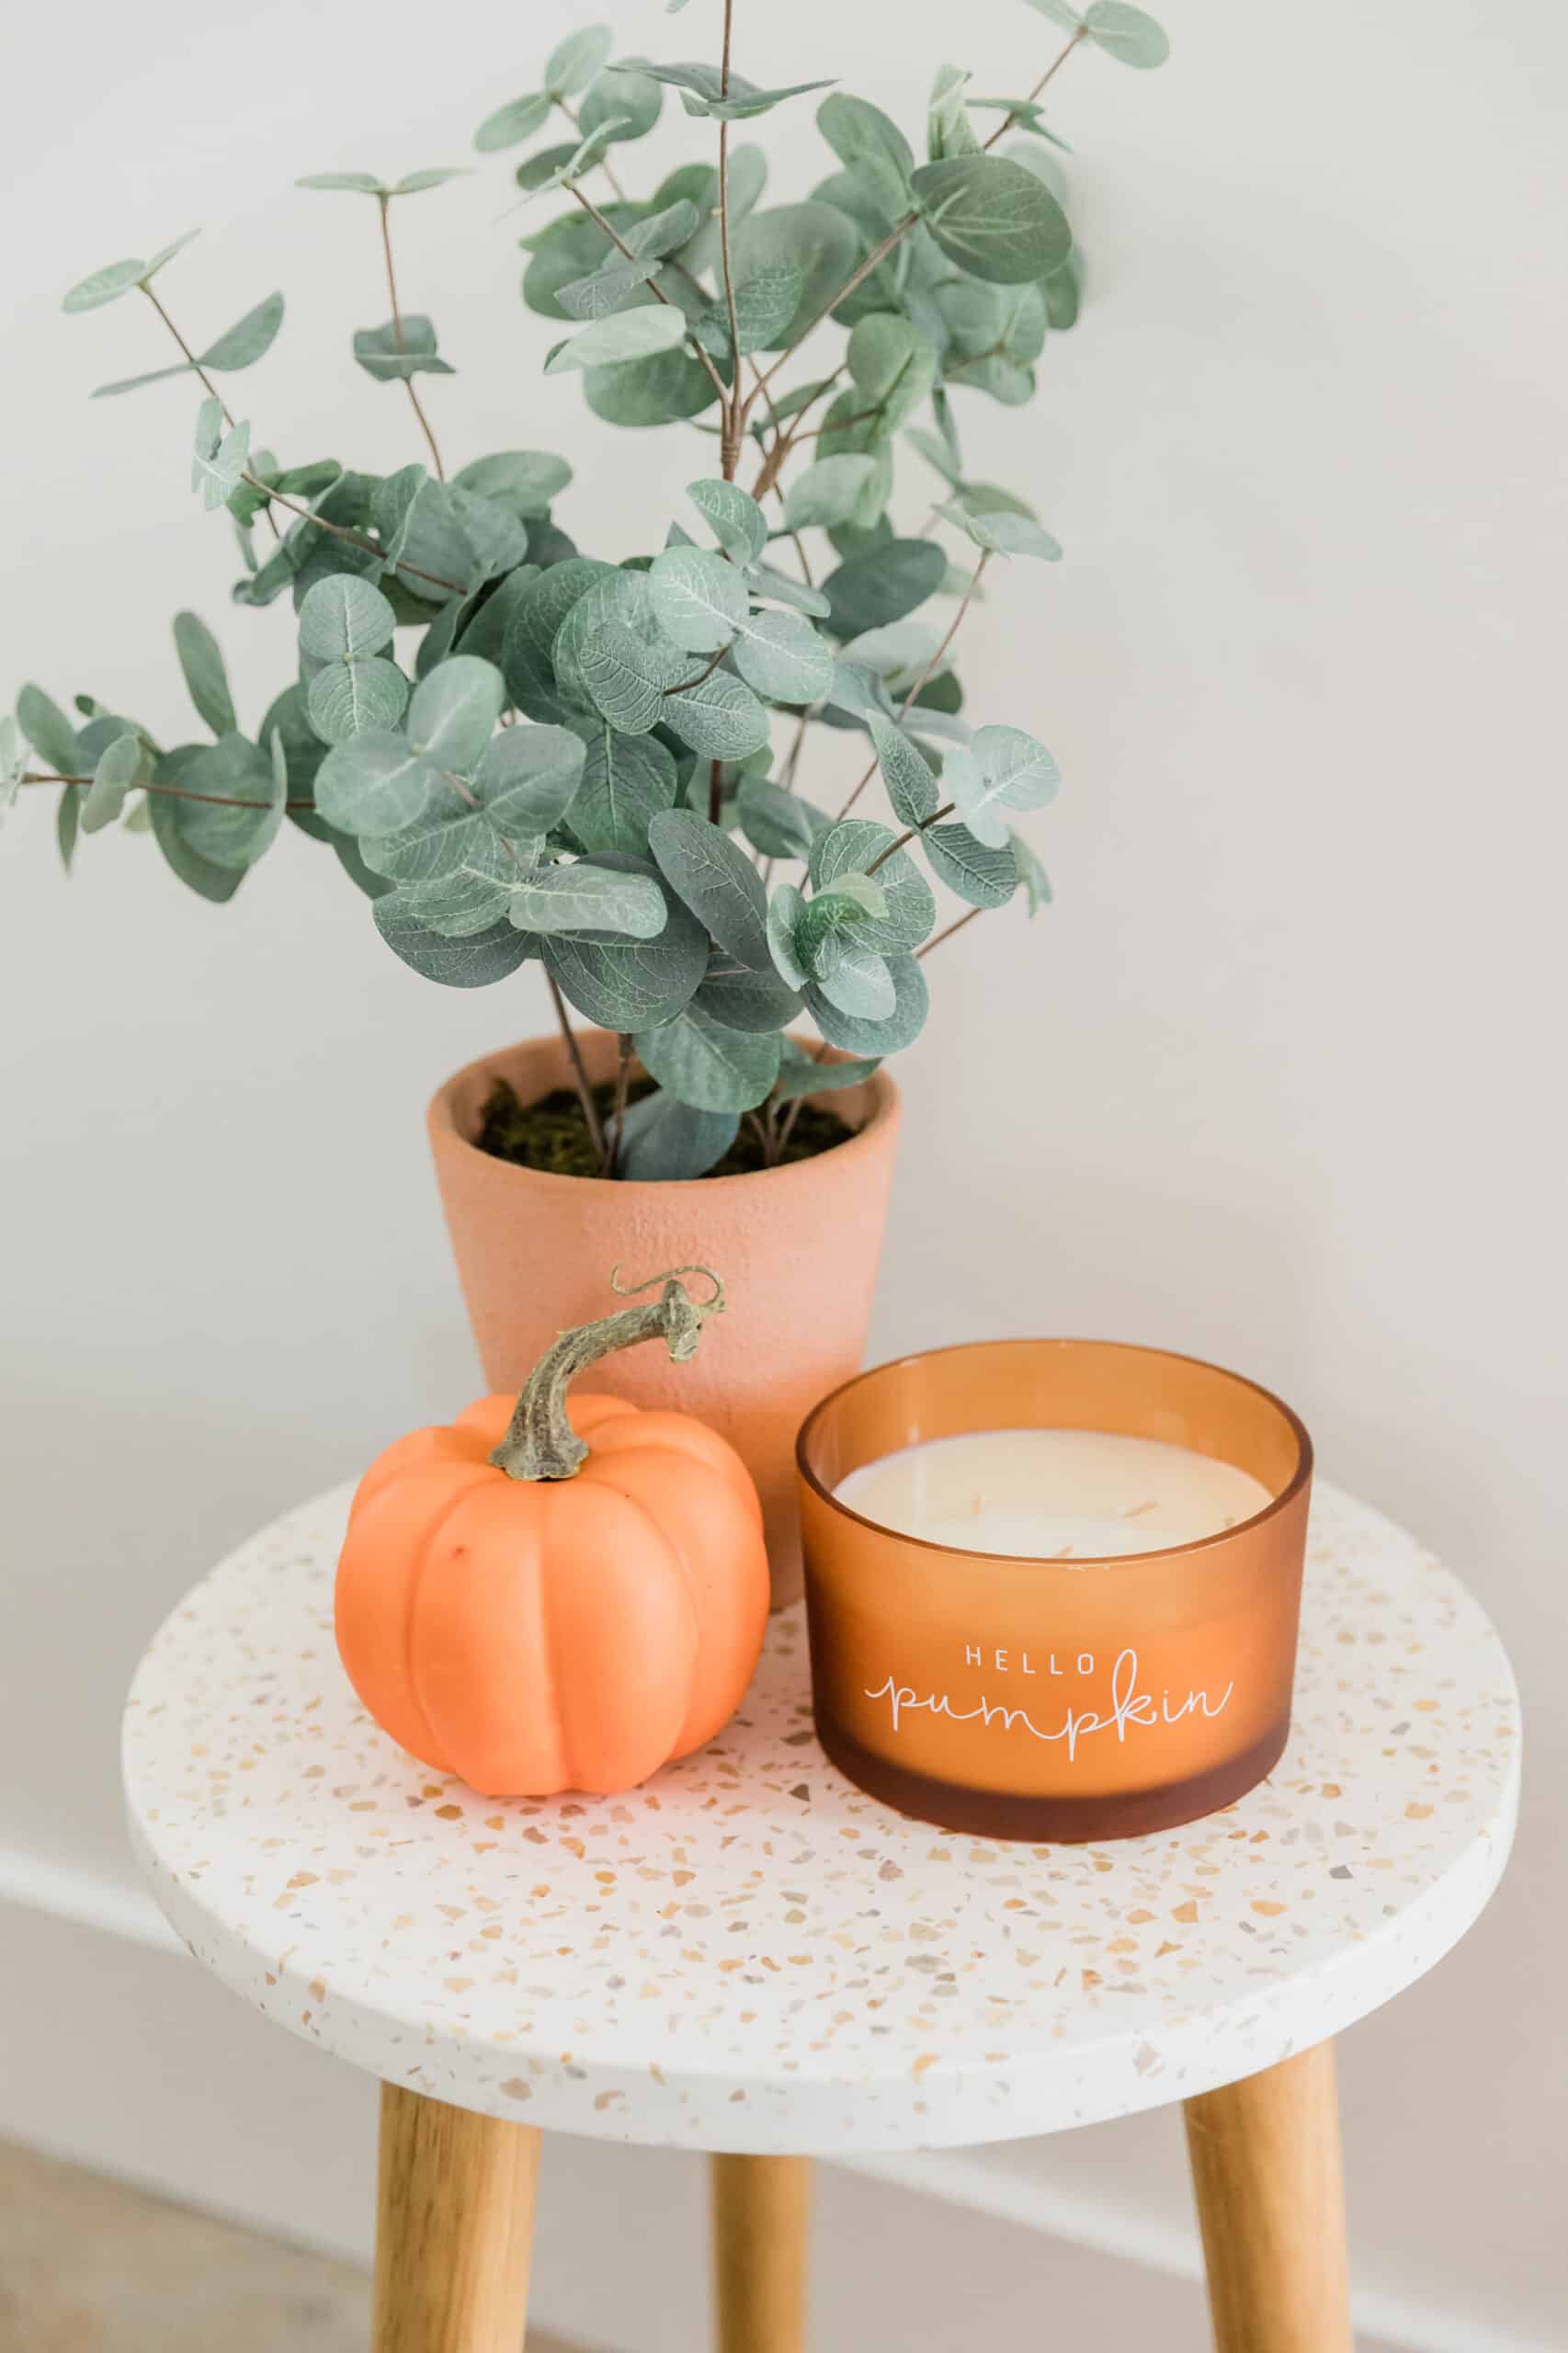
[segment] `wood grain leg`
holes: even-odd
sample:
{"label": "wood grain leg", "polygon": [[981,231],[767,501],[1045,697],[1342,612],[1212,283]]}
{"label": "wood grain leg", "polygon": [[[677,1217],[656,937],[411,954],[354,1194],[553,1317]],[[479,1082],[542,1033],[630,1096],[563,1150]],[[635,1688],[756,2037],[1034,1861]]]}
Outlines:
{"label": "wood grain leg", "polygon": [[1352,2353],[1339,2127],[1333,2044],[1324,2043],[1244,2080],[1185,2103],[1188,2149],[1205,2255],[1217,2353]]}
{"label": "wood grain leg", "polygon": [[520,2353],[523,2343],[540,2134],[532,2128],[458,2109],[384,2083],[381,2102],[372,2353]]}
{"label": "wood grain leg", "polygon": [[711,2160],[714,2254],[720,2353],[804,2353],[806,2338],[807,2261],[812,2172],[810,2159],[788,2156],[715,2155]]}

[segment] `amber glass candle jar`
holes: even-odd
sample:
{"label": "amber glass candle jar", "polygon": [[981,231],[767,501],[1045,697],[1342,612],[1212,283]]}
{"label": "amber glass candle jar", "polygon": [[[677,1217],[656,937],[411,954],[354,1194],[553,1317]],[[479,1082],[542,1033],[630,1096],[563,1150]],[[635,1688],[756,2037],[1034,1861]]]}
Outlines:
{"label": "amber glass candle jar", "polygon": [[[825,1751],[854,1782],[906,1813],[968,1834],[1040,1841],[1095,1841],[1167,1829],[1233,1802],[1270,1771],[1288,1736],[1312,1466],[1311,1438],[1287,1405],[1248,1380],[1193,1358],[1118,1343],[1027,1339],[964,1346],[908,1358],[860,1375],[819,1404],[800,1432],[798,1460],[816,1725]],[[1267,1498],[1250,1518],[1187,1543],[1118,1557],[1028,1558],[969,1551],[881,1527],[835,1495],[849,1473],[906,1448],[974,1432],[1039,1429],[1108,1432],[1157,1440],[1232,1464],[1259,1483]]]}

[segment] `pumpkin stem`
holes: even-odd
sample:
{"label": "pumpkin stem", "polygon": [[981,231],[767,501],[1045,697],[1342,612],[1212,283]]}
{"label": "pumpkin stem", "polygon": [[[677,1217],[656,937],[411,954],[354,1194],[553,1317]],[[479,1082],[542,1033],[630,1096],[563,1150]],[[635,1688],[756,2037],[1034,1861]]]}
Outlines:
{"label": "pumpkin stem", "polygon": [[[611,1290],[624,1298],[662,1285],[660,1299],[562,1333],[536,1366],[522,1391],[506,1434],[488,1459],[510,1477],[521,1481],[555,1481],[573,1477],[591,1450],[571,1427],[566,1407],[566,1389],[578,1372],[612,1353],[653,1339],[664,1339],[672,1361],[684,1362],[694,1357],[705,1321],[724,1310],[724,1283],[706,1267],[685,1266],[635,1285],[622,1285],[618,1264],[610,1277]],[[694,1302],[678,1277],[700,1273],[713,1286],[712,1297],[702,1302]]]}

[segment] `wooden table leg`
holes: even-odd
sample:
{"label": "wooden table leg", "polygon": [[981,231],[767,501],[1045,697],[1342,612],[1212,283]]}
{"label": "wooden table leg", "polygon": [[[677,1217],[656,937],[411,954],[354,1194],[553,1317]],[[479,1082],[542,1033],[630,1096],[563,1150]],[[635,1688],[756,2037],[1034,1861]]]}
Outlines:
{"label": "wooden table leg", "polygon": [[1205,2254],[1217,2353],[1352,2353],[1339,2127],[1333,2044],[1324,2042],[1263,2072],[1185,2103],[1188,2149]]}
{"label": "wooden table leg", "polygon": [[714,2252],[720,2353],[803,2353],[806,2340],[807,2257],[812,2169],[808,2157],[731,2154],[711,2158]]}
{"label": "wooden table leg", "polygon": [[523,2344],[540,2134],[531,2127],[460,2109],[388,2083],[382,2085],[372,2353],[519,2353]]}

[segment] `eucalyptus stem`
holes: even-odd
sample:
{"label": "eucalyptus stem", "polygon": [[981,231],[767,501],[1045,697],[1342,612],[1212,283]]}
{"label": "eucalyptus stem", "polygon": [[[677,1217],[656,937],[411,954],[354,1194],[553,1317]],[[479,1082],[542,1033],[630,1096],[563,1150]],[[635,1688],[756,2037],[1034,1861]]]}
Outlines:
{"label": "eucalyptus stem", "polygon": [[[953,620],[937,651],[908,693],[899,713],[901,721],[908,716],[919,695],[937,672],[975,598],[980,584],[990,560],[991,551],[982,552]],[[881,759],[874,758],[839,813],[839,821],[846,816],[877,773]]]}
{"label": "eucalyptus stem", "polygon": [[[139,289],[147,298],[210,396],[218,402],[221,413],[230,429],[234,430],[235,420],[218,389],[149,282],[143,281]],[[268,506],[267,520],[276,539],[282,537]]]}
{"label": "eucalyptus stem", "polygon": [[[222,807],[271,809],[276,803],[247,798],[215,795],[152,781],[138,784],[130,789],[152,794]],[[94,778],[29,771],[17,779],[19,786],[57,785],[91,788]],[[309,800],[289,800],[283,804],[287,812],[312,810],[315,803]]]}
{"label": "eucalyptus stem", "polygon": [[930,817],[923,820],[919,825],[910,828],[890,844],[865,869],[868,877],[872,875],[899,851],[919,837],[928,828],[955,813],[956,803],[949,801],[938,807]]}
{"label": "eucalyptus stem", "polygon": [[[730,393],[722,407],[722,472],[725,480],[733,480],[737,469],[746,411],[742,400],[740,335],[731,247],[729,194],[729,121],[722,118],[719,131],[719,218],[722,267],[732,350],[732,379]],[[721,85],[721,99],[727,98],[730,85],[733,31],[733,0],[724,0]]]}
{"label": "eucalyptus stem", "polygon": [[[1088,29],[1086,24],[1079,23],[1069,40],[1028,95],[1025,104],[1034,104],[1067,59],[1086,37]],[[1007,114],[996,129],[984,142],[984,151],[990,152],[1020,119],[1015,110]]]}
{"label": "eucalyptus stem", "polygon": [[[621,1286],[619,1266],[611,1273],[611,1289],[625,1298],[661,1284],[661,1299],[564,1332],[540,1360],[523,1388],[506,1435],[488,1458],[494,1466],[517,1481],[560,1481],[574,1476],[591,1450],[571,1427],[566,1401],[569,1383],[580,1370],[609,1355],[654,1338],[664,1340],[672,1362],[687,1362],[695,1354],[705,1322],[724,1309],[724,1286],[718,1276],[706,1267],[686,1266],[636,1285]],[[700,1273],[713,1287],[713,1296],[701,1302],[693,1301],[678,1277]]]}
{"label": "eucalyptus stem", "polygon": [[609,1175],[619,1176],[628,1100],[631,1064],[634,1040],[631,1033],[618,1033],[618,1067],[614,1110],[614,1123],[609,1144]]}
{"label": "eucalyptus stem", "polygon": [[546,966],[546,979],[573,1074],[574,1082],[592,1142],[600,1160],[602,1174],[610,1174],[607,1141],[577,1039],[572,1025],[563,997],[553,974]]}
{"label": "eucalyptus stem", "polygon": [[946,940],[953,937],[987,910],[980,906],[973,906],[944,929],[936,935],[916,951],[916,961],[922,960]]}
{"label": "eucalyptus stem", "polygon": [[[628,201],[627,191],[619,179],[608,161],[608,154],[599,158],[598,165],[618,201]],[[581,128],[579,115],[563,97],[555,96],[553,102],[581,138]]]}
{"label": "eucalyptus stem", "polygon": [[463,597],[470,593],[468,585],[422,569],[400,558],[388,558],[386,551],[363,534],[332,521],[276,490],[246,470],[239,477],[270,502],[279,505],[309,523],[375,556],[391,562],[392,569]]}
{"label": "eucalyptus stem", "polygon": [[[395,342],[398,353],[403,356],[405,350],[403,321],[399,303],[390,233],[390,198],[384,191],[379,198],[381,228]],[[430,452],[437,480],[445,482],[445,472],[436,438],[411,376],[403,376],[403,386]]]}
{"label": "eucalyptus stem", "polygon": [[[627,259],[637,260],[635,253],[574,180],[564,183],[571,194],[621,254]],[[686,340],[707,371],[720,396],[722,415],[726,413],[730,391],[710,356],[692,334],[687,334]],[[656,276],[647,281],[649,290],[659,301],[667,307],[679,309],[658,284]]]}

